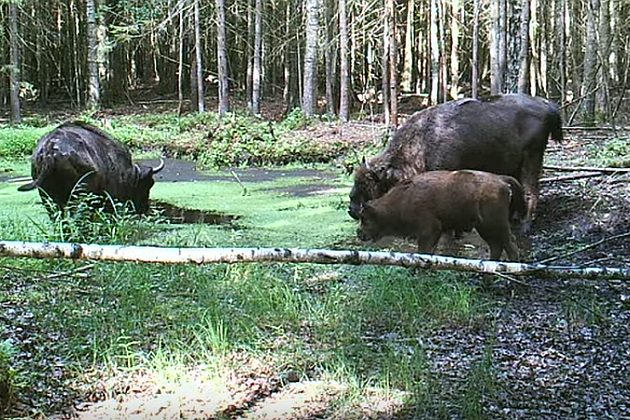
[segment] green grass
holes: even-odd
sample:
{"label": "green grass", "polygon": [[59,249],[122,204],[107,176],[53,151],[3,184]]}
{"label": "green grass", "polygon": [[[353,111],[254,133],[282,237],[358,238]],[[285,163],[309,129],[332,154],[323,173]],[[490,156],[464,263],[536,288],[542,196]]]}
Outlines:
{"label": "green grass", "polygon": [[[485,302],[463,275],[386,267],[323,266],[304,264],[181,265],[177,266],[118,263],[96,263],[91,268],[80,270],[87,262],[1,258],[0,263],[0,307],[13,311],[0,337],[15,336],[13,356],[6,362],[20,379],[19,396],[40,407],[45,417],[66,408],[63,391],[79,400],[92,393],[105,397],[127,392],[117,379],[148,372],[165,393],[190,376],[191,370],[201,369],[210,381],[223,385],[244,369],[242,360],[257,360],[277,376],[291,368],[302,378],[339,383],[343,389],[330,403],[329,414],[356,419],[364,406],[387,400],[412,413],[446,414],[446,404],[426,350],[426,340],[436,328],[477,326],[484,316]],[[156,183],[151,198],[184,207],[220,212],[240,217],[231,225],[186,225],[138,223],[124,216],[90,220],[90,232],[99,232],[99,241],[174,246],[232,246],[363,248],[355,239],[356,223],[347,216],[345,207],[351,179],[340,174],[325,193],[300,197],[282,192],[281,188],[293,188],[313,182],[306,178],[285,177],[272,181],[245,184],[247,192],[229,176],[220,181],[188,183]],[[40,241],[61,239],[59,225],[47,217],[36,192],[18,193],[16,184],[0,183],[0,239]],[[16,176],[28,174],[27,159],[1,162]],[[166,118],[143,117],[142,124],[158,129],[162,123],[170,127],[175,123]],[[71,228],[81,228],[81,219],[71,221]],[[186,129],[202,123],[191,118]],[[131,135],[136,128],[123,126]],[[118,235],[123,227],[130,235]]]}

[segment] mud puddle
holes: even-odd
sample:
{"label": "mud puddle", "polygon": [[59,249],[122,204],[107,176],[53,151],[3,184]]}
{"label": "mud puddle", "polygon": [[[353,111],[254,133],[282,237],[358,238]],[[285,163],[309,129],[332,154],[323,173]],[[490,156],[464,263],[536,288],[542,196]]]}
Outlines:
{"label": "mud puddle", "polygon": [[166,202],[154,201],[150,205],[157,213],[162,215],[169,220],[170,224],[200,224],[223,225],[232,225],[235,221],[239,219],[239,216],[216,212],[196,209],[182,208]]}

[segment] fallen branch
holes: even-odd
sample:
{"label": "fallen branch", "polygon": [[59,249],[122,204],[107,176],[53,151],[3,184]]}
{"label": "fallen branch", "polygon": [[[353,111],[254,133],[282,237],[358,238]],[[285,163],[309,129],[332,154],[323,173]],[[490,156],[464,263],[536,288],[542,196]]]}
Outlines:
{"label": "fallen branch", "polygon": [[604,243],[628,237],[630,236],[630,231],[624,233],[605,238],[590,244],[581,247],[575,250],[564,253],[560,255],[550,257],[536,262],[538,264],[547,264],[553,261],[571,256],[596,247]]}
{"label": "fallen branch", "polygon": [[630,279],[630,268],[591,268],[564,266],[548,266],[540,264],[477,260],[415,253],[381,252],[346,250],[271,248],[171,248],[159,247],[57,243],[43,243],[8,241],[0,241],[0,257],[63,258],[73,259],[173,264],[191,263],[195,264],[269,262],[366,265],[389,265],[429,269],[525,275],[590,278],[611,278]]}
{"label": "fallen branch", "polygon": [[609,175],[605,173],[600,172],[598,173],[586,173],[573,175],[557,176],[558,177],[541,178],[539,182],[542,183],[549,183],[565,181],[580,179],[586,178],[599,177]]}
{"label": "fallen branch", "polygon": [[546,169],[558,171],[570,171],[568,172],[577,171],[590,171],[606,173],[610,174],[625,173],[630,173],[630,168],[625,168],[603,167],[586,167],[564,166],[548,165],[544,165],[543,168]]}

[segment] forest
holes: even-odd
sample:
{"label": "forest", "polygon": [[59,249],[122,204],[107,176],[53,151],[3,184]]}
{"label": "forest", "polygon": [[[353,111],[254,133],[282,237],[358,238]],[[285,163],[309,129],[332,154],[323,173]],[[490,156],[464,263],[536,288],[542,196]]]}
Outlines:
{"label": "forest", "polygon": [[397,101],[421,97],[420,107],[458,98],[512,92],[523,92],[545,97],[561,104],[567,124],[616,121],[628,83],[630,48],[630,4],[620,0],[467,0],[395,1],[357,0],[217,1],[185,0],[119,1],[113,0],[3,1],[0,52],[3,61],[0,98],[14,120],[19,120],[19,107],[67,107],[75,110],[133,102],[136,91],[148,89],[158,97],[189,102],[193,110],[216,109],[224,112],[241,104],[259,115],[261,103],[281,100],[286,113],[299,106],[306,114],[327,113],[347,120],[349,114],[378,104],[387,119],[390,112],[397,114]]}
{"label": "forest", "polygon": [[[627,373],[630,319],[630,1],[617,0],[0,0],[0,419],[264,419],[563,419],[624,418],[630,404],[630,377]],[[500,141],[474,155],[484,171],[477,179],[515,178],[503,207],[504,253],[495,261],[491,241],[467,223],[442,235],[429,254],[420,253],[420,242],[402,235],[377,239],[364,234],[365,202],[354,202],[360,173],[371,183],[387,170],[371,165],[391,147],[431,142],[456,145],[440,157],[457,155],[500,132]],[[104,147],[49,177],[50,184],[37,184],[38,143],[53,138],[68,146],[85,137]],[[508,215],[522,193],[528,225],[511,224]],[[455,110],[442,126],[421,118],[437,110]],[[440,200],[453,209],[454,189],[422,201],[429,207]],[[91,180],[115,180],[101,195]],[[115,164],[96,168],[89,165],[113,154]],[[410,219],[427,226],[424,216]]]}

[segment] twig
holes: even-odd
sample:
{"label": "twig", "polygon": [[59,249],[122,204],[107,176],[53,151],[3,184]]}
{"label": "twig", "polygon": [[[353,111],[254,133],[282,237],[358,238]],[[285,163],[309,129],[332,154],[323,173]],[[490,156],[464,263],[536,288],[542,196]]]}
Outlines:
{"label": "twig", "polygon": [[54,279],[61,277],[69,276],[77,274],[91,269],[95,267],[97,265],[95,264],[89,264],[72,270],[51,274],[45,277],[45,279],[49,280]]}
{"label": "twig", "polygon": [[585,173],[587,174],[568,175],[555,177],[545,178],[540,179],[539,183],[550,183],[564,181],[579,179],[585,178],[598,177],[605,176],[607,173]]}
{"label": "twig", "polygon": [[547,264],[550,262],[576,254],[584,251],[598,246],[606,242],[607,242],[627,237],[630,237],[630,231],[620,234],[616,235],[606,238],[604,238],[596,242],[582,247],[576,250],[572,251],[556,256],[551,257],[535,262],[537,264]]}
{"label": "twig", "polygon": [[243,190],[243,196],[246,196],[248,191],[247,190],[247,189],[241,181],[237,174],[236,174],[234,170],[231,170],[231,174],[242,188]]}
{"label": "twig", "polygon": [[614,174],[615,173],[630,173],[630,168],[625,168],[603,167],[591,167],[587,166],[583,167],[575,166],[566,166],[548,165],[544,165],[542,169],[546,169],[558,171],[565,171],[569,172],[576,171],[590,171],[606,173]]}

